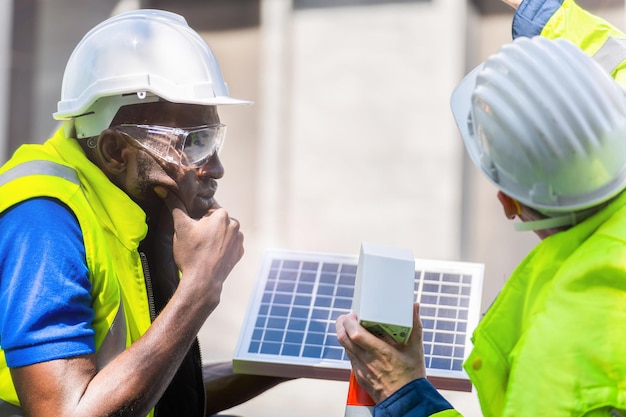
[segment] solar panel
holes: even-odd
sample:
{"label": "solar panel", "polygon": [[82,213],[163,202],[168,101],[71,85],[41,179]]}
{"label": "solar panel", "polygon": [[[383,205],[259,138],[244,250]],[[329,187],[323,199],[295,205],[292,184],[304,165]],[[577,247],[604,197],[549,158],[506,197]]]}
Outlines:
{"label": "solar panel", "polygon": [[[358,255],[350,255],[282,250],[269,250],[265,253],[240,334],[233,360],[233,370],[238,373],[305,378],[315,378],[348,381],[351,367],[349,360],[336,338],[335,319],[351,310],[358,260]],[[479,320],[484,264],[416,259],[414,297],[420,304],[426,365],[429,378],[437,388],[470,391],[471,385],[461,365],[469,353],[470,337]]]}

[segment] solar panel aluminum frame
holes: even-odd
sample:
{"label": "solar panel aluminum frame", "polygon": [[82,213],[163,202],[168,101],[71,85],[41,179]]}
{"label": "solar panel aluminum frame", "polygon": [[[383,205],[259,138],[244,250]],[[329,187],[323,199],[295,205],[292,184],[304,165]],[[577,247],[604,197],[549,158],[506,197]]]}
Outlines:
{"label": "solar panel aluminum frame", "polygon": [[[233,370],[237,373],[277,376],[291,378],[310,378],[345,381],[349,380],[351,366],[349,360],[336,340],[334,322],[339,315],[349,312],[351,307],[351,298],[345,294],[351,276],[355,276],[359,256],[353,255],[273,249],[265,252],[247,310],[233,358]],[[470,337],[479,320],[484,270],[484,264],[476,263],[415,259],[416,281],[414,295],[416,300],[421,300],[421,316],[424,327],[424,340],[428,378],[437,388],[461,391],[471,391],[471,384],[467,375],[459,364],[467,358],[471,344]],[[303,339],[311,337],[324,338],[319,347],[320,351],[329,352],[333,354],[311,355],[306,353],[305,340],[301,340],[299,353],[284,354],[287,346],[297,346],[286,343],[292,321],[306,323],[306,328],[299,329],[292,334],[301,334]],[[316,304],[318,299],[326,300],[318,294],[333,291],[334,302],[341,302],[338,308],[324,306],[317,309]],[[447,297],[445,290],[458,291],[457,299],[463,302],[463,308],[450,307],[436,303],[447,300],[455,301],[455,296]],[[324,284],[324,267],[337,267],[335,284]],[[455,369],[442,369],[436,366],[428,366],[435,361],[449,363],[453,361]],[[315,311],[328,311],[328,316],[320,320],[313,317]],[[297,306],[298,298],[306,300],[310,294],[309,306]],[[279,303],[278,296],[288,297],[291,290],[292,301]],[[446,283],[445,278],[455,277],[467,282]],[[297,310],[306,311],[306,318],[293,318]],[[257,341],[274,333],[274,340],[270,343]],[[462,318],[447,319],[445,315],[462,313]],[[272,329],[271,321],[282,322],[278,330]],[[463,331],[445,330],[446,326],[462,327]],[[312,325],[325,328],[319,333],[313,333]],[[261,346],[274,346],[274,350],[262,351]],[[286,265],[300,265],[297,270],[282,267]],[[451,340],[440,342],[436,339],[441,336]],[[429,327],[444,325],[444,331]],[[455,354],[457,358],[446,358],[447,353]],[[433,292],[435,288],[444,292]],[[302,280],[306,275],[308,282]]]}

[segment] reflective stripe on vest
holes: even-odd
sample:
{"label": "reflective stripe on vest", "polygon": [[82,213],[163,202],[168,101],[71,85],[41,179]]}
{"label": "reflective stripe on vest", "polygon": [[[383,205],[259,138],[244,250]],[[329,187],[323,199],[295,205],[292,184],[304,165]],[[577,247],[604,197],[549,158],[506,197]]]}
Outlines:
{"label": "reflective stripe on vest", "polygon": [[114,320],[109,329],[104,339],[100,348],[97,353],[97,368],[100,370],[126,349],[127,333],[126,323],[123,304],[123,300],[120,299],[120,304]]}
{"label": "reflective stripe on vest", "polygon": [[615,69],[626,59],[626,39],[622,39],[613,37],[608,37],[602,47],[592,56],[608,73],[612,74]]}
{"label": "reflective stripe on vest", "polygon": [[42,160],[36,160],[34,161],[25,162],[12,168],[0,175],[0,187],[18,178],[31,175],[47,175],[59,177],[79,185],[79,179],[75,170],[71,168],[54,162]]}
{"label": "reflective stripe on vest", "polygon": [[[16,179],[32,175],[46,175],[59,177],[69,181],[80,186],[78,175],[74,169],[54,162],[43,160],[35,160],[22,163],[12,168],[0,175],[0,187]],[[127,335],[126,321],[122,301],[120,298],[120,304],[114,320],[109,329],[97,353],[97,368],[101,369],[118,355],[126,349]],[[4,413],[0,412],[0,417],[4,417]]]}

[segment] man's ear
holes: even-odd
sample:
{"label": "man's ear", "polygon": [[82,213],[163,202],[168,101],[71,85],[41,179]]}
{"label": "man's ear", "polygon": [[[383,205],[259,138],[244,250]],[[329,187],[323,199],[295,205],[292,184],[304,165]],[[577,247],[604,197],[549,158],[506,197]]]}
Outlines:
{"label": "man's ear", "polygon": [[520,205],[517,201],[501,191],[499,191],[497,195],[498,199],[502,206],[505,214],[508,219],[513,219],[521,214],[521,209]]}
{"label": "man's ear", "polygon": [[103,168],[108,172],[114,175],[118,175],[124,173],[128,166],[129,155],[135,149],[128,142],[125,137],[118,132],[112,129],[105,129],[100,135],[98,139],[97,146],[98,155]]}

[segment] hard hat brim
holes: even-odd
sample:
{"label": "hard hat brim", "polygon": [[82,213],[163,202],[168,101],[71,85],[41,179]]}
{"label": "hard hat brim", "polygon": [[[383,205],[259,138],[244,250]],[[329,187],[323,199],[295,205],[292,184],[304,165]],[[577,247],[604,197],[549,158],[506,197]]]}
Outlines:
{"label": "hard hat brim", "polygon": [[470,127],[470,116],[472,104],[472,96],[475,88],[478,75],[484,66],[484,64],[480,64],[467,74],[457,86],[451,95],[450,104],[452,113],[467,150],[472,160],[477,167],[482,167],[479,155],[479,151],[476,146],[476,142],[472,139],[473,133]]}
{"label": "hard hat brim", "polygon": [[[211,106],[224,105],[251,105],[255,103],[252,101],[234,98],[229,96],[222,96],[193,99],[180,99],[177,97],[168,97],[164,95],[160,95],[161,98],[174,103],[179,103]],[[75,106],[73,101],[59,102],[59,108],[57,112],[53,113],[53,118],[56,120],[69,120],[88,111],[97,99],[99,97],[94,97],[89,101],[85,101],[81,107]],[[150,91],[147,87],[144,91]],[[113,96],[117,94],[112,94],[109,96]]]}
{"label": "hard hat brim", "polygon": [[[606,97],[606,103],[603,108],[597,104],[594,110],[598,122],[593,121],[602,136],[603,143],[598,140],[591,144],[592,138],[581,142],[584,137],[594,138],[594,132],[577,135],[567,135],[560,130],[548,136],[552,139],[562,137],[565,144],[558,148],[575,149],[576,143],[591,143],[589,146],[578,145],[582,151],[578,152],[572,151],[566,155],[578,155],[577,162],[584,161],[588,166],[599,167],[595,172],[600,172],[595,178],[591,172],[587,177],[591,181],[597,177],[604,178],[608,166],[612,177],[578,192],[554,190],[553,178],[546,174],[542,182],[532,179],[520,184],[520,178],[512,173],[507,165],[499,165],[492,160],[495,154],[489,148],[489,135],[494,133],[481,131],[479,115],[475,106],[475,102],[482,99],[480,94],[476,97],[479,78],[491,79],[494,75],[487,73],[492,69],[483,63],[477,66],[464,77],[453,91],[450,98],[450,104],[452,113],[468,154],[473,163],[493,185],[521,203],[548,215],[584,210],[606,201],[624,190],[626,183],[626,171],[619,159],[615,164],[611,155],[624,155],[623,133],[626,129],[626,104],[612,104],[620,101],[615,99],[611,102],[608,94],[595,94],[596,100],[589,103],[604,103],[599,97]],[[550,153],[545,152],[544,160],[551,158],[564,169],[565,174],[560,174],[562,178],[569,178],[570,184],[579,184],[572,170],[564,168],[578,166],[570,159],[558,156],[552,158]],[[483,111],[495,112],[493,117],[501,119],[514,113],[510,110],[498,108],[499,112],[496,116],[494,107]],[[602,69],[596,71],[597,78],[588,82],[607,86],[615,81],[600,83],[604,78],[609,79],[608,74],[598,79]],[[559,126],[570,126],[562,115],[558,120],[551,112],[551,120],[557,120]],[[609,91],[618,96],[624,91],[619,86],[612,89],[605,87],[602,93]],[[587,111],[584,116],[586,121],[593,120],[591,112]],[[512,137],[500,137],[501,142],[514,141]],[[587,148],[599,149],[595,158]],[[537,134],[529,127],[525,133],[529,135]],[[539,118],[542,110],[538,106],[534,109]],[[582,73],[587,77],[590,70]],[[540,102],[540,99],[533,98],[534,102]],[[608,112],[606,117],[598,117]],[[610,120],[602,125],[602,120]],[[537,143],[542,138],[538,134]],[[535,151],[541,156],[543,151]],[[600,108],[609,110],[599,112]],[[591,59],[581,53],[580,56]],[[575,144],[570,143],[576,138]]]}
{"label": "hard hat brim", "polygon": [[69,110],[56,112],[53,117],[57,120],[73,121],[76,138],[80,139],[99,135],[105,129],[109,127],[113,119],[121,107],[136,104],[143,104],[163,100],[175,103],[208,106],[231,105],[248,105],[254,103],[250,101],[238,99],[228,96],[207,97],[187,100],[168,100],[151,93],[141,92],[144,94],[120,94],[102,97],[87,107],[78,111],[76,108],[72,108],[72,103],[67,103]]}

